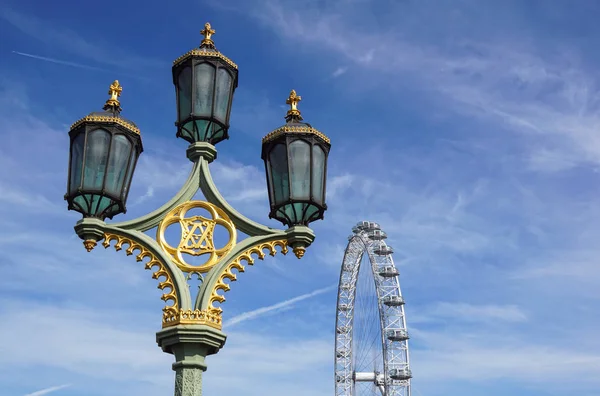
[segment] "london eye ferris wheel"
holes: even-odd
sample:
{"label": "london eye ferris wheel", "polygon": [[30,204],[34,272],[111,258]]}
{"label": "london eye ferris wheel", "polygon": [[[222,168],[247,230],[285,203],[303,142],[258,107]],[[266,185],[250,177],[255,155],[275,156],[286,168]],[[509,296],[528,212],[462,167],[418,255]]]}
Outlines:
{"label": "london eye ferris wheel", "polygon": [[404,299],[401,293],[398,271],[392,259],[393,249],[384,242],[387,237],[385,233],[377,223],[362,221],[354,227],[344,254],[339,282],[336,315],[335,342],[335,396],[379,395],[386,396],[410,396],[412,374],[410,369],[407,326],[404,309]]}

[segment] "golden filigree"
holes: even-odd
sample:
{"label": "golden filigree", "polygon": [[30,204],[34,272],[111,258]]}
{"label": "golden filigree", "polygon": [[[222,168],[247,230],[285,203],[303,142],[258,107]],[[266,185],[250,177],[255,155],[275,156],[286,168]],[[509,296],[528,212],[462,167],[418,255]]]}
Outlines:
{"label": "golden filigree", "polygon": [[167,313],[163,314],[163,328],[183,324],[181,325],[190,324],[204,324],[220,330],[222,329],[222,320],[221,315],[205,310],[181,310],[180,310],[171,314],[167,315]]}
{"label": "golden filigree", "polygon": [[[182,271],[189,272],[193,271],[203,273],[208,271],[225,255],[235,246],[237,238],[235,225],[223,210],[209,202],[201,201],[188,201],[179,205],[168,213],[158,226],[156,239],[163,250],[172,257],[173,261]],[[177,247],[173,247],[166,241],[165,230],[170,226],[177,223],[181,226],[181,236]],[[214,231],[216,226],[223,226],[229,234],[229,239],[223,248],[215,248]],[[201,256],[208,255],[207,261],[200,265],[191,265],[184,259],[183,254],[194,256]],[[212,217],[196,216],[186,217],[187,211],[198,208],[205,209]]]}
{"label": "golden filigree", "polygon": [[211,38],[212,35],[216,33],[216,31],[215,30],[211,28],[211,26],[209,22],[205,23],[204,28],[200,33],[204,36],[204,38],[201,43],[201,45],[203,45],[214,46],[214,42]]}
{"label": "golden filigree", "polygon": [[111,116],[107,116],[89,115],[79,120],[72,124],[71,129],[74,129],[83,123],[88,122],[94,122],[113,123],[117,124],[126,128],[132,132],[140,135],[140,130],[136,126],[130,123],[119,117]]}
{"label": "golden filigree", "polygon": [[165,293],[160,298],[168,304],[170,300],[173,305],[166,305],[163,309],[163,327],[168,325],[165,319],[177,316],[180,311],[178,298],[175,289],[172,275],[168,269],[157,256],[145,247],[129,238],[115,234],[105,233],[103,245],[107,249],[112,241],[116,241],[114,246],[115,250],[119,251],[123,249],[123,245],[128,245],[125,251],[127,255],[132,255],[136,249],[140,252],[136,256],[136,261],[141,262],[146,258],[149,258],[145,265],[145,269],[150,270],[155,267],[157,268],[152,275],[153,279],[159,280],[158,288]]}
{"label": "golden filigree", "polygon": [[262,144],[275,139],[283,134],[290,133],[307,133],[317,135],[327,143],[330,143],[330,139],[325,135],[316,129],[309,126],[293,126],[285,125],[271,132],[262,139]]}
{"label": "golden filigree", "polygon": [[121,95],[123,88],[120,84],[118,80],[114,80],[114,82],[110,85],[108,93],[108,94],[112,96],[106,101],[104,108],[106,109],[111,107],[118,108],[120,111],[120,103],[118,99]]}
{"label": "golden filigree", "polygon": [[297,104],[302,100],[301,96],[297,95],[296,91],[292,89],[289,96],[286,100],[286,104],[290,105],[290,110],[287,111],[287,115],[288,117],[292,116],[298,118],[296,119],[302,120],[302,117],[300,112],[297,108]]}
{"label": "golden filigree", "polygon": [[196,56],[209,57],[213,57],[218,58],[222,60],[233,68],[238,70],[238,66],[231,60],[221,53],[216,50],[208,50],[201,48],[196,48],[183,55],[176,59],[173,63],[174,66],[186,60],[190,57]]}
{"label": "golden filigree", "polygon": [[240,254],[232,261],[226,267],[219,276],[217,281],[211,292],[208,306],[208,310],[211,314],[221,316],[222,309],[213,305],[215,302],[224,303],[225,297],[217,292],[222,289],[225,292],[230,290],[230,286],[225,280],[232,282],[237,280],[237,276],[233,271],[234,269],[240,272],[244,272],[245,268],[241,261],[245,261],[249,265],[253,265],[255,259],[251,255],[256,254],[259,260],[263,260],[265,256],[264,250],[268,249],[269,254],[273,256],[277,253],[276,246],[281,247],[281,253],[285,255],[288,252],[287,241],[284,239],[259,244],[248,249]]}

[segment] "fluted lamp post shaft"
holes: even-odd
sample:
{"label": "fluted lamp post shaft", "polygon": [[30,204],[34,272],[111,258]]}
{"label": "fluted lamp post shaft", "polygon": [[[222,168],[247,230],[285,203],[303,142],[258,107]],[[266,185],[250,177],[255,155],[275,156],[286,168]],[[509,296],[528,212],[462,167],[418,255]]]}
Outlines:
{"label": "fluted lamp post shaft", "polygon": [[[189,143],[186,154],[192,165],[189,177],[178,193],[158,209],[138,218],[118,223],[108,223],[104,221],[126,211],[126,203],[136,163],[143,149],[140,130],[133,122],[122,117],[119,99],[123,89],[118,81],[112,82],[103,112],[94,112],[74,123],[70,131],[70,155],[66,199],[70,210],[79,211],[84,217],[75,224],[75,232],[84,242],[85,248],[91,252],[100,240],[105,248],[112,246],[118,251],[123,250],[151,271],[165,302],[162,318],[162,330],[157,332],[157,343],[164,352],[174,355],[175,396],[200,396],[202,392],[202,376],[207,367],[205,357],[217,353],[224,345],[226,337],[222,330],[222,310],[219,305],[225,301],[224,293],[230,289],[230,284],[246,267],[267,254],[287,253],[290,248],[299,259],[315,237],[308,224],[324,217],[327,162],[330,145],[329,138],[303,121],[297,106],[301,98],[293,90],[286,101],[290,105],[285,124],[263,138],[262,155],[265,165],[270,207],[269,216],[282,222],[288,229],[274,229],[250,220],[226,202],[213,182],[209,166],[217,157],[216,144],[229,138],[229,121],[234,92],[238,83],[238,69],[236,64],[216,49],[213,38],[215,31],[208,22],[201,33],[205,36],[199,48],[193,49],[173,62],[173,74],[177,103],[176,135]],[[165,238],[166,229],[180,227],[181,238],[175,246]],[[230,238],[220,247],[213,237],[216,228],[224,229]],[[193,275],[202,280],[198,292],[193,294],[187,282]],[[205,215],[192,215],[187,212],[203,208]],[[192,199],[199,190],[203,193],[205,200]],[[238,240],[238,231],[246,234],[247,238]]]}

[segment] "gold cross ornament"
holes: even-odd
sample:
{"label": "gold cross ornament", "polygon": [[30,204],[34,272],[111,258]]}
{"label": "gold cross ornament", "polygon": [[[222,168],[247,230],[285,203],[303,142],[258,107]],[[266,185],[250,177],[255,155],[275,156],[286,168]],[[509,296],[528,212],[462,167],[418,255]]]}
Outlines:
{"label": "gold cross ornament", "polygon": [[107,107],[111,107],[120,109],[120,103],[118,99],[121,95],[121,93],[123,89],[118,80],[115,80],[110,86],[108,92],[110,96],[110,98],[106,101],[105,108]]}
{"label": "gold cross ornament", "polygon": [[212,35],[216,33],[216,31],[215,30],[211,28],[211,24],[209,22],[205,23],[204,28],[200,33],[204,36],[204,38],[201,43],[201,45],[214,45],[214,43],[212,39],[211,38]]}
{"label": "gold cross ornament", "polygon": [[299,110],[297,108],[297,104],[302,100],[301,96],[297,95],[296,91],[292,89],[289,96],[286,101],[286,104],[290,105],[290,110],[288,110],[287,115],[288,116],[294,116],[302,120],[301,114]]}

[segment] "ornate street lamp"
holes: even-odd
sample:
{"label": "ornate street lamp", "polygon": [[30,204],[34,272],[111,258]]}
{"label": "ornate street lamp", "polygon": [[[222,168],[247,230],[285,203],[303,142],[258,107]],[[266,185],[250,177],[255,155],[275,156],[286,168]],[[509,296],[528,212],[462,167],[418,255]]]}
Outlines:
{"label": "ornate street lamp", "polygon": [[68,186],[65,198],[68,202],[68,208],[82,213],[84,217],[93,217],[102,220],[112,217],[117,214],[126,212],[126,202],[133,173],[139,156],[143,149],[139,130],[134,123],[120,116],[121,108],[118,98],[121,94],[122,88],[116,79],[111,85],[108,92],[110,96],[103,108],[104,112],[94,112],[74,123],[70,131],[70,152]]}
{"label": "ornate street lamp", "polygon": [[202,41],[199,49],[194,49],[175,60],[172,70],[173,78],[177,95],[177,137],[181,137],[191,143],[200,142],[207,142],[213,145],[228,138],[229,119],[234,90],[238,87],[238,74],[237,65],[217,50],[211,37],[215,32],[207,22],[201,32],[205,37]]}
{"label": "ornate street lamp", "polygon": [[[222,331],[222,310],[219,305],[225,301],[223,294],[237,277],[233,270],[240,273],[257,258],[262,260],[267,252],[272,255],[277,254],[276,246],[284,255],[290,247],[299,259],[315,238],[308,224],[322,218],[325,210],[325,188],[329,139],[310,125],[303,122],[296,103],[301,99],[293,90],[287,102],[291,107],[286,116],[286,124],[270,133],[263,139],[262,156],[265,163],[271,216],[289,227],[285,230],[273,229],[248,219],[227,203],[213,183],[209,165],[217,156],[215,144],[228,138],[229,118],[234,91],[237,86],[237,65],[215,49],[212,36],[215,32],[207,22],[202,33],[205,37],[200,46],[174,61],[173,76],[176,89],[178,115],[176,124],[178,136],[189,142],[186,154],[193,164],[189,178],[179,192],[167,203],[145,216],[124,222],[107,224],[104,220],[125,212],[127,197],[136,162],[142,150],[140,132],[134,123],[121,117],[118,98],[123,90],[116,80],[109,89],[110,98],[101,113],[93,113],[73,124],[70,133],[71,141],[70,160],[66,199],[69,209],[82,213],[83,217],[74,228],[89,252],[100,240],[105,248],[113,245],[117,251],[123,249],[152,271],[166,305],[163,309],[162,330],[157,333],[157,342],[163,351],[175,355],[175,396],[201,396],[201,377],[206,368],[205,356],[219,352],[227,337]],[[164,236],[169,227],[179,227],[181,239],[175,244]],[[224,228],[230,238],[221,245],[213,238],[218,227]],[[194,275],[202,281],[194,296],[187,282]],[[199,190],[203,193],[205,200],[192,200]],[[187,215],[194,209],[202,209],[204,214]],[[237,240],[238,231],[248,235],[244,240]]]}
{"label": "ornate street lamp", "polygon": [[297,105],[301,98],[292,90],[286,102],[291,107],[286,116],[286,124],[276,129],[263,138],[262,157],[265,163],[271,210],[269,216],[278,220],[287,226],[306,225],[316,220],[323,219],[324,213],[327,207],[325,203],[325,189],[327,159],[331,145],[328,138],[309,124],[301,122],[303,119]]}

